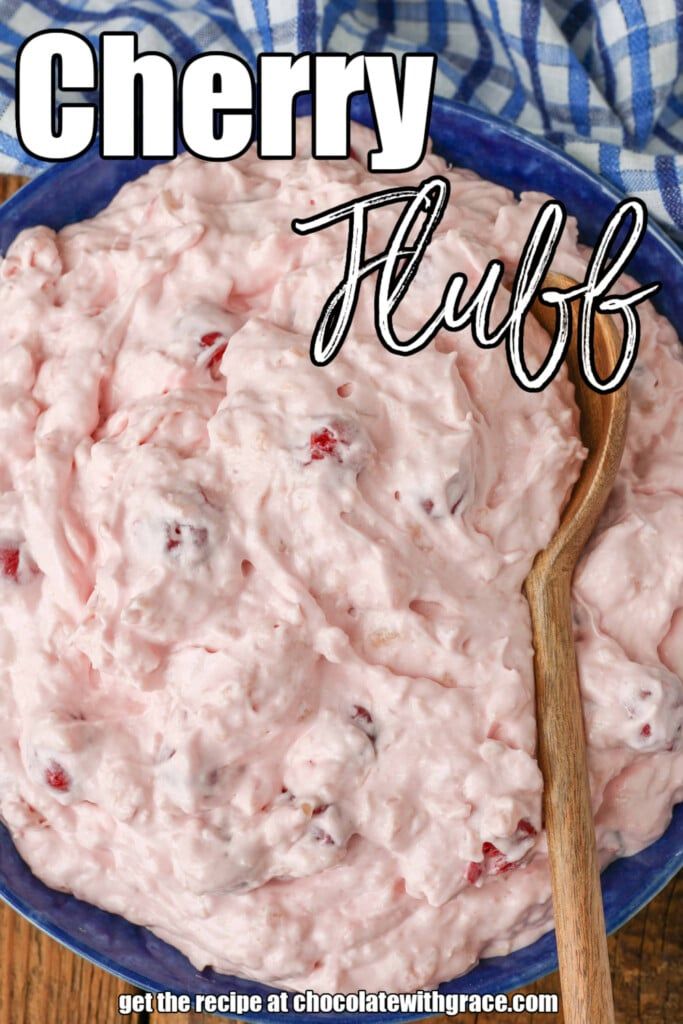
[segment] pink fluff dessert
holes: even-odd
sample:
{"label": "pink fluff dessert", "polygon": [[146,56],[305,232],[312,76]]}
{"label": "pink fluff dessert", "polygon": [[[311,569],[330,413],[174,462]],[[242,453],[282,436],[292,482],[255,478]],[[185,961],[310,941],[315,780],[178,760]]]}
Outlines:
{"label": "pink fluff dessert", "polygon": [[[294,989],[409,991],[458,976],[484,956],[507,953],[551,928],[550,889],[541,814],[542,781],[536,760],[531,632],[522,586],[536,553],[550,540],[583,456],[572,389],[564,373],[542,394],[527,394],[512,381],[503,350],[480,351],[467,331],[443,335],[408,360],[386,353],[373,332],[371,287],[367,281],[346,346],[329,367],[314,368],[307,355],[317,316],[343,271],[346,227],[297,237],[289,222],[385,187],[443,173],[452,184],[449,208],[394,323],[406,335],[427,320],[452,272],[466,271],[473,286],[491,258],[503,258],[511,274],[543,195],[514,195],[429,155],[413,173],[371,176],[364,167],[371,134],[355,128],[352,160],[321,162],[307,156],[302,125],[296,160],[259,162],[253,149],[233,164],[205,164],[186,155],[127,185],[99,216],[58,232],[39,227],[20,234],[0,266],[0,812],[29,867],[47,883],[148,927],[203,966]],[[649,305],[641,308],[642,344],[631,383],[633,404],[627,451],[614,495],[580,565],[574,590],[576,634],[589,740],[592,789],[601,861],[638,851],[662,833],[683,790],[683,359],[676,333]],[[570,223],[553,269],[581,279],[586,259]],[[382,249],[399,211],[389,207],[370,216],[369,248]],[[527,329],[539,353],[548,339],[533,321]]]}

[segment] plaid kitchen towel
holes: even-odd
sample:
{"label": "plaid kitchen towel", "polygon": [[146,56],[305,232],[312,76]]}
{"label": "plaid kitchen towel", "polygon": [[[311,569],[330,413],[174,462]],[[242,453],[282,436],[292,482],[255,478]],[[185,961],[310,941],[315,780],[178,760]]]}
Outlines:
{"label": "plaid kitchen towel", "polygon": [[377,0],[118,0],[0,0],[0,171],[34,174],[42,165],[28,158],[17,142],[14,119],[14,77],[16,50],[26,36],[45,28],[68,28],[94,39],[103,30],[137,30],[141,49],[163,50],[182,63],[199,52],[218,49],[240,53],[253,63],[259,51],[400,52],[422,50],[439,53],[436,92],[498,115],[551,140],[626,192],[641,195],[655,217],[676,235],[683,235],[683,0]]}

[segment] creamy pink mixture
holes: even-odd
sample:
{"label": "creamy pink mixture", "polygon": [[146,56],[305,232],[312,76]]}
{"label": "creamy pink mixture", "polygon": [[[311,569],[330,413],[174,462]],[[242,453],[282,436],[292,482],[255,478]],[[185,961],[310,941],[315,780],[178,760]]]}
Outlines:
{"label": "creamy pink mixture", "polygon": [[[490,258],[502,256],[512,272],[542,195],[521,198],[430,156],[409,175],[370,177],[362,159],[371,137],[359,128],[348,162],[260,162],[252,150],[235,164],[205,164],[185,156],[124,187],[107,211],[57,234],[42,227],[21,234],[0,269],[0,809],[24,858],[42,880],[153,929],[202,965],[294,988],[411,990],[459,975],[482,957],[524,945],[550,926],[549,889],[535,739],[530,623],[521,587],[535,554],[549,540],[583,457],[571,387],[564,377],[542,394],[527,395],[512,381],[503,350],[481,351],[466,332],[446,335],[407,360],[386,353],[373,333],[370,281],[341,356],[321,370],[307,358],[315,320],[343,269],[346,226],[299,238],[289,222],[395,182],[416,184],[431,173],[447,174],[453,192],[448,212],[395,322],[404,335],[426,321],[455,270],[475,281]],[[670,324],[642,306],[643,344],[632,380],[633,408],[626,459],[608,511],[581,564],[575,588],[576,629],[589,735],[594,806],[603,861],[638,850],[661,834],[682,791],[683,637],[683,353]],[[554,267],[580,279],[585,261],[570,226]],[[371,214],[370,249],[382,248],[398,209]]]}

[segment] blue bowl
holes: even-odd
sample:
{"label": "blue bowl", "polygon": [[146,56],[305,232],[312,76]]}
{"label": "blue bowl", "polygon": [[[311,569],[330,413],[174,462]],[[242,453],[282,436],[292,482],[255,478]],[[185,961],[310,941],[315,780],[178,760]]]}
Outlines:
{"label": "blue bowl", "polygon": [[[211,970],[197,971],[183,955],[144,929],[65,894],[50,889],[36,879],[19,856],[7,831],[0,826],[0,896],[30,921],[74,951],[134,985],[150,990],[217,994],[231,992],[266,995],[273,990],[254,982],[218,974]],[[553,147],[505,123],[448,101],[434,100],[430,130],[437,150],[451,161],[515,191],[540,190],[562,200],[579,222],[582,241],[593,244],[603,223],[620,197],[614,189]],[[153,162],[138,160],[103,161],[93,152],[73,163],[57,165],[26,186],[0,210],[0,250],[4,252],[19,230],[42,223],[57,228],[91,216],[104,207],[124,183],[141,175]],[[683,864],[683,805],[679,805],[664,836],[636,856],[615,861],[603,872],[602,881],[607,926],[611,932],[621,926],[659,892]],[[466,975],[440,987],[444,993],[496,993],[527,985],[557,968],[554,933],[549,933],[529,946],[507,956],[486,959]],[[654,303],[683,336],[683,258],[680,251],[655,225],[650,227],[628,270],[645,283],[660,280],[665,283]],[[302,1015],[262,1013],[244,1019],[300,1024]],[[356,120],[371,124],[367,102],[357,97],[351,109]],[[391,1021],[418,1019],[418,1014],[367,1015],[370,1020]],[[311,1021],[355,1019],[353,1014],[309,1015]]]}

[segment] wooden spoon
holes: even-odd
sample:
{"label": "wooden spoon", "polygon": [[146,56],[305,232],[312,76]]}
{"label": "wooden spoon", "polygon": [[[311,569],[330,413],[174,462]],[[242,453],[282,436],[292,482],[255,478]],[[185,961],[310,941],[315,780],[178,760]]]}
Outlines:
{"label": "wooden spoon", "polygon": [[[578,309],[572,304],[572,337],[566,361],[580,412],[580,435],[589,453],[556,532],[548,547],[537,556],[524,587],[530,607],[535,654],[534,658],[539,762],[544,778],[544,815],[552,882],[554,912],[565,1024],[614,1024],[613,1000],[587,767],[584,722],[573,637],[571,583],[577,561],[598,520],[613,485],[623,453],[630,401],[625,386],[611,394],[598,394],[586,385],[579,371],[577,339]],[[617,361],[622,344],[610,319],[597,315],[594,338],[596,370],[601,378],[607,378]],[[536,301],[531,311],[551,335],[555,328],[555,308]],[[543,288],[570,289],[577,284],[570,279],[550,272]]]}

